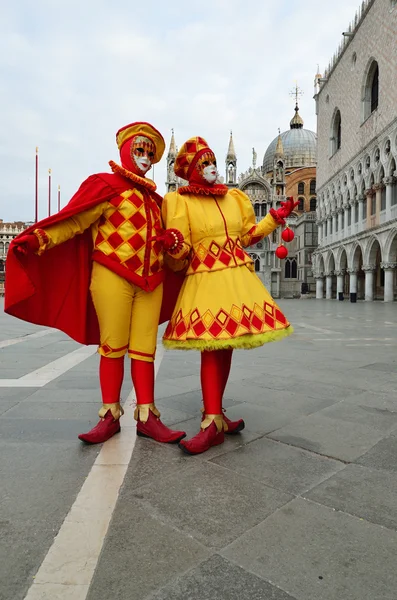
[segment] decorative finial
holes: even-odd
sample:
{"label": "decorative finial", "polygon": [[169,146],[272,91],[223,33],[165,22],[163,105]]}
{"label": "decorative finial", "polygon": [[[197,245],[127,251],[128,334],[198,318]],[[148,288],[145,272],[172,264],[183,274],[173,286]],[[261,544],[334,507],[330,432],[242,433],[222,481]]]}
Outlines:
{"label": "decorative finial", "polygon": [[298,107],[298,98],[303,95],[304,92],[299,88],[297,82],[295,82],[295,89],[290,91],[290,96],[295,96],[295,99],[296,107]]}
{"label": "decorative finial", "polygon": [[253,149],[252,147],[253,160],[252,158],[253,167],[254,169],[256,168],[257,154],[254,147]]}

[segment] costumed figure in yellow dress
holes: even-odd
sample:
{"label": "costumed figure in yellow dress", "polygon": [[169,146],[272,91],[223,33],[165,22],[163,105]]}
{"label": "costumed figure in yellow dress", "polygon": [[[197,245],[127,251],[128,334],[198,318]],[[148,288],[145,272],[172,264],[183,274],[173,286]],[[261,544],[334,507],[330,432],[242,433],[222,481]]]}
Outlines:
{"label": "costumed figure in yellow dress", "polygon": [[120,417],[124,413],[119,401],[124,374],[124,359],[126,352],[131,360],[131,375],[137,402],[135,413],[138,435],[152,438],[160,442],[176,443],[186,436],[184,432],[171,430],[162,423],[154,401],[154,361],[159,320],[162,303],[164,274],[163,265],[164,251],[180,248],[179,232],[163,230],[161,218],[161,197],[156,194],[154,182],[144,176],[153,164],[161,160],[165,147],[163,136],[151,125],[140,121],[121,128],[116,135],[122,166],[110,161],[112,173],[100,173],[89,177],[63,210],[30,228],[14,240],[8,255],[5,310],[10,314],[34,323],[56,327],[84,345],[99,343],[100,365],[99,373],[103,405],[99,412],[100,420],[92,430],[78,436],[85,443],[101,443],[120,431]]}
{"label": "costumed figure in yellow dress", "polygon": [[190,184],[166,195],[162,206],[163,220],[167,228],[176,228],[184,237],[183,243],[170,252],[176,260],[188,259],[188,270],[174,310],[162,340],[166,348],[187,350],[192,349],[201,351],[201,380],[204,408],[200,432],[190,440],[182,440],[178,446],[188,454],[198,454],[224,441],[224,433],[237,433],[244,428],[244,420],[230,421],[222,411],[222,399],[230,371],[233,349],[254,348],[289,335],[293,332],[289,322],[254,272],[253,261],[243,249],[258,242],[282,224],[297,204],[289,197],[278,210],[273,209],[257,224],[250,198],[242,192],[217,183],[216,157],[203,138],[195,137],[188,140],[179,151],[174,168],[176,175]]}

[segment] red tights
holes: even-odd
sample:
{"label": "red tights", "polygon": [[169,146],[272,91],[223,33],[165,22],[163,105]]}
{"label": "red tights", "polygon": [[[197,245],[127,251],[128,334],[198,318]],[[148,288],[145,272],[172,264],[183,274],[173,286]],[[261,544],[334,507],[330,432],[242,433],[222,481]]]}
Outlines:
{"label": "red tights", "polygon": [[205,414],[222,414],[222,401],[224,392],[228,379],[230,371],[233,351],[229,348],[224,350],[210,351],[203,351],[201,354],[201,382]]}
{"label": "red tights", "polygon": [[[99,372],[103,404],[110,404],[119,402],[124,375],[124,357],[114,358],[101,356]],[[136,396],[137,404],[148,404],[154,402],[154,363],[132,359],[131,362],[131,374]]]}

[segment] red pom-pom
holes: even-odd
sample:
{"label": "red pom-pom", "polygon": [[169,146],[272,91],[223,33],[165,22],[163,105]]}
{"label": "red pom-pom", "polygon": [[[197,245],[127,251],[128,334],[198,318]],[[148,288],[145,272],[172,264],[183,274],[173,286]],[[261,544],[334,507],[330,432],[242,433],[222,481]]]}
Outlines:
{"label": "red pom-pom", "polygon": [[284,231],[283,230],[281,236],[284,242],[291,242],[294,238],[295,237],[294,233],[291,229],[287,227]]}
{"label": "red pom-pom", "polygon": [[284,259],[287,257],[288,253],[288,251],[286,247],[282,245],[280,245],[276,250],[275,252],[276,256],[280,259]]}

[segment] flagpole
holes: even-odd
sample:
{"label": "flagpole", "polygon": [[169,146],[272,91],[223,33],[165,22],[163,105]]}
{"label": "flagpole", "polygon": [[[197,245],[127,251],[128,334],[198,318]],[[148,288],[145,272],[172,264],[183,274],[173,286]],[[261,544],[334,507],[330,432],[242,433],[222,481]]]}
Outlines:
{"label": "flagpole", "polygon": [[52,215],[51,214],[51,169],[48,169],[48,216]]}
{"label": "flagpole", "polygon": [[58,185],[58,212],[60,211],[61,207],[61,198],[60,185]]}
{"label": "flagpole", "polygon": [[36,147],[35,164],[35,221],[33,222],[37,223],[38,221],[38,147]]}

